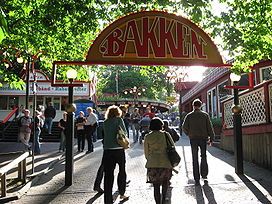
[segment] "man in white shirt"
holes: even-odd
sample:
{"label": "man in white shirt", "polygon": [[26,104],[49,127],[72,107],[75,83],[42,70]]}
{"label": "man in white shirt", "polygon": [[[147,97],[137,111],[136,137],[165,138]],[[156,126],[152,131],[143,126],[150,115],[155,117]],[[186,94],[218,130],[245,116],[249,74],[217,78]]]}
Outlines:
{"label": "man in white shirt", "polygon": [[85,110],[87,110],[88,116],[86,117],[86,121],[84,127],[86,136],[88,143],[88,149],[87,153],[89,153],[93,152],[93,137],[94,133],[96,130],[98,122],[98,120],[97,116],[93,113],[93,108],[91,107],[89,107]]}

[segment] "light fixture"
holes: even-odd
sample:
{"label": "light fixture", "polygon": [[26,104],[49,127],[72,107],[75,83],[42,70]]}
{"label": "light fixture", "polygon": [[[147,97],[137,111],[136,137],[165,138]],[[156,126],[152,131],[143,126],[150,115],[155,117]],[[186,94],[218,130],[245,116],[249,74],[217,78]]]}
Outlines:
{"label": "light fixture", "polygon": [[234,73],[231,73],[230,76],[231,81],[236,82],[240,81],[241,77],[241,75],[238,75]]}
{"label": "light fixture", "polygon": [[74,69],[69,69],[66,73],[67,78],[70,80],[74,80],[77,76],[77,71]]}

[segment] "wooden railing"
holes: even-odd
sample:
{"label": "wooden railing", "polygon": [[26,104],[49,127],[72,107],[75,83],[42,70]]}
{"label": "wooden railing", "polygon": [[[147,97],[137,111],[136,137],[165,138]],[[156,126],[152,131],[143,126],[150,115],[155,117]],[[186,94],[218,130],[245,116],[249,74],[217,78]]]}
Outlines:
{"label": "wooden railing", "polygon": [[16,167],[17,167],[18,173],[18,179],[19,179],[24,183],[26,183],[26,159],[29,155],[29,152],[25,152],[17,158],[12,161],[6,165],[1,168],[0,169],[1,187],[1,197],[6,197],[7,195],[7,179],[6,177],[9,171]]}

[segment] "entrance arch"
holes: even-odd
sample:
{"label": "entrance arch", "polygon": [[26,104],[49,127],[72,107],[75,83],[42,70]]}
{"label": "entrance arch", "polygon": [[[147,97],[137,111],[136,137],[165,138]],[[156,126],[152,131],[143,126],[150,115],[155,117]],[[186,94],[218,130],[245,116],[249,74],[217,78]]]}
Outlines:
{"label": "entrance arch", "polygon": [[133,13],[118,19],[104,29],[93,42],[88,51],[85,61],[53,61],[52,86],[71,86],[68,84],[59,84],[56,78],[57,65],[142,65],[189,66],[222,67],[230,67],[230,64],[225,64],[216,46],[209,36],[200,28],[195,24],[189,20],[180,16],[162,11],[140,11],[142,12]]}

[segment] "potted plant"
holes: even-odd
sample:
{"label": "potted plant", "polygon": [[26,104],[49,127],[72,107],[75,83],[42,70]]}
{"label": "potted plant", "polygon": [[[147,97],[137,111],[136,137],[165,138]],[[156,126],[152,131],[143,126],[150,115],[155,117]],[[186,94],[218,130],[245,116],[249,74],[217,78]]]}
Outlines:
{"label": "potted plant", "polygon": [[215,134],[216,135],[221,135],[222,129],[222,125],[223,127],[222,123],[222,119],[220,118],[211,118],[211,122],[212,122]]}

